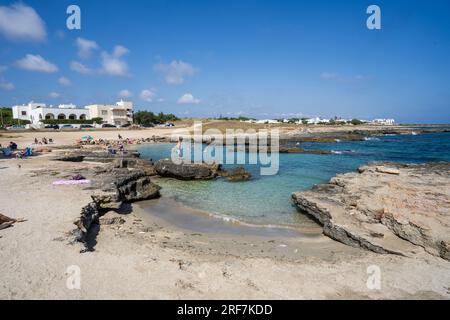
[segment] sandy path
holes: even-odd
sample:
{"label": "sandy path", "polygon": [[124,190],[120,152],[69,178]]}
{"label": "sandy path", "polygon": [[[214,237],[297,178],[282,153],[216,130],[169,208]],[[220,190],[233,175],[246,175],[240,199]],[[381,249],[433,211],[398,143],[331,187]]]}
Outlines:
{"label": "sandy path", "polygon": [[[270,298],[278,299],[315,298],[392,298],[397,297],[450,298],[450,263],[428,255],[420,259],[409,259],[395,256],[379,255],[348,247],[321,236],[312,240],[302,239],[196,233],[174,227],[162,220],[136,210],[125,217],[126,223],[120,227],[102,225],[95,252],[79,254],[80,246],[67,244],[65,234],[73,228],[72,221],[78,216],[80,209],[89,199],[89,192],[77,186],[53,187],[50,183],[61,175],[86,164],[51,162],[45,156],[26,160],[0,160],[0,212],[11,217],[25,217],[28,221],[0,231],[0,299],[54,298],[58,299],[117,298],[191,298],[195,299]],[[367,267],[374,264],[381,268],[381,290],[369,290],[366,285]],[[70,265],[79,266],[81,271],[81,290],[69,290],[66,285],[67,277],[66,270]],[[33,170],[42,170],[38,176]]]}

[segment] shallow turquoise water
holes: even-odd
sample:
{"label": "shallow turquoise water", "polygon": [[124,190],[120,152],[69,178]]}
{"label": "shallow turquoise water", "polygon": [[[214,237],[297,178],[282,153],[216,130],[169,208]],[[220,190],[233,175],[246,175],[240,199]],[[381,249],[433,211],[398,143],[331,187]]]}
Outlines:
{"label": "shallow turquoise water", "polygon": [[[162,192],[163,196],[174,198],[187,206],[207,211],[220,216],[234,218],[247,222],[260,224],[303,225],[312,223],[308,218],[298,212],[291,202],[291,196],[292,192],[309,189],[315,184],[327,182],[330,178],[339,173],[352,171],[361,165],[376,160],[391,161],[409,163],[416,163],[436,161],[450,161],[450,133],[434,133],[430,134],[383,136],[373,137],[366,141],[327,143],[304,143],[303,148],[333,150],[335,154],[325,155],[301,154],[280,154],[280,166],[278,174],[274,176],[259,176],[259,166],[247,164],[246,169],[250,171],[254,177],[251,181],[234,183],[220,179],[213,181],[191,181],[187,182],[170,179],[162,179],[157,182],[163,187]],[[143,157],[155,160],[169,158],[173,144],[141,145],[138,150]]]}

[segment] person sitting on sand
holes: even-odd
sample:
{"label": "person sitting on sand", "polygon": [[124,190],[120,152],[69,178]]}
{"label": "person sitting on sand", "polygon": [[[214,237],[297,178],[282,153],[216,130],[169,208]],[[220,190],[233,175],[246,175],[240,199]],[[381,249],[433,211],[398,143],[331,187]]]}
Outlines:
{"label": "person sitting on sand", "polygon": [[122,140],[122,136],[119,134],[118,135],[118,139],[121,140]]}
{"label": "person sitting on sand", "polygon": [[22,159],[24,156],[25,155],[24,152],[20,151],[17,151],[15,154],[16,159]]}
{"label": "person sitting on sand", "polygon": [[12,150],[8,147],[6,148],[0,149],[0,151],[2,151],[4,156],[7,157],[11,156],[12,154]]}
{"label": "person sitting on sand", "polygon": [[107,148],[108,153],[112,154],[116,154],[116,150],[111,146],[113,145],[108,145]]}
{"label": "person sitting on sand", "polygon": [[15,142],[11,141],[9,145],[9,148],[14,151],[15,150],[17,150],[17,144]]}

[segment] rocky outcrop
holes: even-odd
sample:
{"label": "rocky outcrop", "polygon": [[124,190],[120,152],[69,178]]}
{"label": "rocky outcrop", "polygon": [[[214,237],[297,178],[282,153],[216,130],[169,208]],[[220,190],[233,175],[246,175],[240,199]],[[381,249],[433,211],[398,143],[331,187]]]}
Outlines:
{"label": "rocky outcrop", "polygon": [[98,188],[91,197],[100,209],[118,209],[123,202],[131,202],[150,199],[159,197],[159,193],[160,187],[152,183],[149,176],[143,170],[113,169],[109,173],[101,175],[94,182],[94,187],[98,187]]}
{"label": "rocky outcrop", "polygon": [[87,233],[90,228],[92,224],[97,222],[100,215],[99,209],[96,204],[95,202],[92,202],[87,205],[81,209],[81,211],[80,218],[75,221],[74,223],[77,227],[79,232],[78,236],[79,240]]}
{"label": "rocky outcrop", "polygon": [[93,194],[91,202],[82,208],[80,216],[74,223],[77,227],[74,233],[76,240],[86,244],[86,237],[93,224],[98,224],[100,217],[104,215],[109,209],[119,210],[123,203],[127,203],[156,198],[160,196],[160,187],[150,181],[150,177],[145,171],[136,169],[132,170],[125,168],[109,168],[108,170],[98,173],[92,183]]}
{"label": "rocky outcrop", "polygon": [[324,234],[334,239],[349,245],[361,247],[379,253],[394,253],[408,256],[418,252],[421,247],[432,254],[450,261],[450,163],[440,163],[416,165],[407,165],[388,163],[374,163],[358,169],[358,172],[339,175],[331,179],[328,184],[316,186],[312,190],[292,194],[293,200],[300,210],[314,217],[323,226]]}
{"label": "rocky outcrop", "polygon": [[220,176],[224,177],[228,181],[234,182],[243,181],[247,181],[251,179],[251,174],[245,170],[245,168],[241,166],[227,170],[222,170],[219,172]]}
{"label": "rocky outcrop", "polygon": [[284,153],[311,154],[331,154],[332,152],[328,150],[309,149],[305,149],[298,147],[280,147],[279,149],[279,153]]}
{"label": "rocky outcrop", "polygon": [[162,177],[169,177],[181,180],[208,180],[216,178],[221,168],[221,166],[217,164],[209,164],[203,163],[199,164],[193,163],[186,163],[176,164],[168,159],[164,159],[166,160],[161,160],[155,163],[155,169],[158,175]]}
{"label": "rocky outcrop", "polygon": [[114,154],[104,151],[82,151],[78,150],[75,152],[71,152],[54,158],[52,159],[56,161],[75,162],[80,162],[84,161],[104,163],[111,163],[119,159],[123,159],[132,161],[140,157],[140,154],[136,151],[125,151],[122,153],[118,153]]}

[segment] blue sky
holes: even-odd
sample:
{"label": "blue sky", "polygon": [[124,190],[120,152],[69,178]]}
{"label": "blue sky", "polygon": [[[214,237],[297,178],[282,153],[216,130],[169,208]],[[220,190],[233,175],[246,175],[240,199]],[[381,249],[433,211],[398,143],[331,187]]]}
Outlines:
{"label": "blue sky", "polygon": [[[203,116],[251,116],[259,118],[306,116],[377,118],[392,117],[403,123],[450,123],[450,2],[445,0],[421,1],[353,1],[188,0],[74,1],[55,0],[18,2],[0,0],[0,105],[24,104],[31,100],[55,104],[71,102],[81,106],[90,103],[108,103],[117,101],[121,96],[133,101],[137,109],[170,112],[184,117]],[[382,30],[366,29],[366,7],[375,3],[381,8]],[[66,26],[66,9],[71,3],[81,7],[81,30],[68,30]]]}

